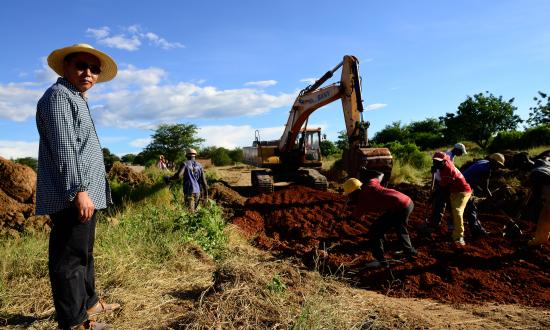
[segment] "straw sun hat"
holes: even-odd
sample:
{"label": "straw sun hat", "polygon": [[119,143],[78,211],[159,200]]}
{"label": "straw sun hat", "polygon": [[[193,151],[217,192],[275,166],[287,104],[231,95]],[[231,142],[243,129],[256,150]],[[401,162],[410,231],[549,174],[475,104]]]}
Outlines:
{"label": "straw sun hat", "polygon": [[63,64],[64,58],[71,53],[78,53],[80,52],[92,54],[100,60],[101,66],[101,73],[98,78],[98,82],[105,82],[113,79],[117,73],[117,65],[111,57],[87,44],[76,44],[74,45],[54,50],[47,58],[48,64],[58,75],[62,76],[64,75]]}

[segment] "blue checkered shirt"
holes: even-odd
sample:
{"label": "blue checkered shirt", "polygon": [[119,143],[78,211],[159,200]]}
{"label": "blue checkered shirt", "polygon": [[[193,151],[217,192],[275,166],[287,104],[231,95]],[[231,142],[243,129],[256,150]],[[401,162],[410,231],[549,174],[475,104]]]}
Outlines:
{"label": "blue checkered shirt", "polygon": [[36,123],[40,138],[39,147],[36,204],[36,215],[51,214],[72,206],[77,192],[87,191],[97,210],[106,208],[108,203],[112,203],[111,193],[106,175],[102,150],[85,96],[76,89],[70,82],[63,78],[59,78],[45,93],[37,104]]}

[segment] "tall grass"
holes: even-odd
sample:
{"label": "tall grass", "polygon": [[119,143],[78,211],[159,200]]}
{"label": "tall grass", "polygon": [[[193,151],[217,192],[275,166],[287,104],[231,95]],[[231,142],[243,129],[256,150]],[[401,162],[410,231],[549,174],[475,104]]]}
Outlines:
{"label": "tall grass", "polygon": [[[144,185],[132,188],[124,184],[113,182],[113,195],[125,195],[119,204],[106,212],[98,213],[95,250],[96,277],[100,296],[109,298],[115,292],[118,302],[125,302],[128,306],[149,304],[147,294],[156,294],[154,286],[160,286],[155,282],[159,275],[166,272],[173,274],[165,277],[164,281],[180,277],[182,273],[195,271],[196,258],[216,259],[223,255],[227,241],[221,208],[211,201],[200,207],[196,213],[191,213],[184,207],[181,186],[170,189],[158,182],[148,186]],[[37,315],[47,314],[49,318],[46,328],[53,324],[52,305],[47,266],[47,249],[49,236],[47,232],[38,232],[31,234],[26,234],[18,239],[0,237],[0,326],[2,320],[23,315],[33,312]]]}

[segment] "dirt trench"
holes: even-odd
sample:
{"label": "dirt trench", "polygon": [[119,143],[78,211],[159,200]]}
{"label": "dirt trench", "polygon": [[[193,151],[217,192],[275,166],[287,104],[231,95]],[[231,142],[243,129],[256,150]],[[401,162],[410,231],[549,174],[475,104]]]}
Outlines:
{"label": "dirt trench", "polygon": [[259,246],[280,255],[300,258],[307,265],[323,273],[338,276],[356,286],[373,290],[396,297],[432,298],[439,301],[453,303],[514,303],[529,306],[550,307],[550,251],[549,247],[526,248],[526,242],[536,225],[522,218],[517,223],[526,234],[514,241],[502,237],[502,228],[507,222],[507,216],[484,211],[480,215],[480,219],[491,234],[479,240],[472,240],[466,227],[467,246],[460,251],[451,245],[444,231],[421,235],[415,228],[423,223],[427,210],[428,188],[402,184],[397,189],[409,195],[416,204],[409,225],[412,242],[418,252],[418,257],[412,261],[399,259],[396,234],[387,234],[386,256],[394,261],[389,268],[364,269],[364,265],[373,259],[367,247],[369,224],[378,215],[370,214],[361,221],[351,218],[342,195],[330,192],[323,192],[300,186],[293,186],[270,195],[262,195],[248,199],[240,212],[236,212],[231,221],[237,225]]}

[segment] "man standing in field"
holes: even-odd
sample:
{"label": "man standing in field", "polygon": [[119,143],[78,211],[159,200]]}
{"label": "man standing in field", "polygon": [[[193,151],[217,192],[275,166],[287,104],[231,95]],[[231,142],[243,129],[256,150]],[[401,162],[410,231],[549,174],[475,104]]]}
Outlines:
{"label": "man standing in field", "polygon": [[114,78],[117,72],[117,65],[109,56],[86,44],[79,44],[55,50],[48,56],[48,64],[61,78],[46,91],[37,104],[36,123],[40,138],[37,177],[36,214],[49,215],[53,223],[50,237],[48,266],[57,321],[61,329],[103,329],[108,325],[91,321],[90,318],[96,314],[118,308],[119,304],[106,304],[99,300],[95,288],[95,277],[93,251],[96,223],[96,211],[105,208],[112,202],[109,184],[106,176],[103,155],[87,101],[86,92],[98,82],[105,82]]}
{"label": "man standing in field", "polygon": [[178,171],[173,176],[169,177],[168,176],[164,177],[166,183],[173,180],[178,180],[183,178],[183,188],[185,204],[191,213],[195,212],[200,200],[201,189],[204,193],[205,199],[208,199],[208,187],[204,172],[202,165],[195,160],[197,152],[193,149],[190,148],[186,150],[186,156],[187,160],[183,162]]}

